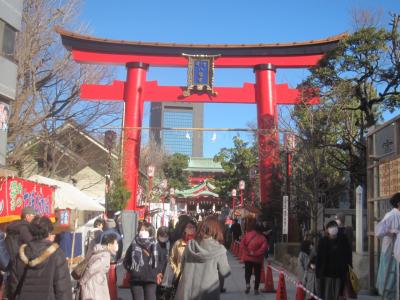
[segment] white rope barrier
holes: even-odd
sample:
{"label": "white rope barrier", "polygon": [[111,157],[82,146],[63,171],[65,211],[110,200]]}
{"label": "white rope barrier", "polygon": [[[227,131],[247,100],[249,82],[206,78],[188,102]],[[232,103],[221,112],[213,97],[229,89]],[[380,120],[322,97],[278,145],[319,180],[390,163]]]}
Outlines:
{"label": "white rope barrier", "polygon": [[298,287],[304,290],[304,292],[311,296],[313,299],[318,300],[322,300],[324,299],[320,298],[312,292],[305,288],[300,281],[297,280],[288,275],[283,269],[277,269],[270,264],[266,267],[270,267],[273,271],[280,273],[283,273],[286,279],[297,287]]}

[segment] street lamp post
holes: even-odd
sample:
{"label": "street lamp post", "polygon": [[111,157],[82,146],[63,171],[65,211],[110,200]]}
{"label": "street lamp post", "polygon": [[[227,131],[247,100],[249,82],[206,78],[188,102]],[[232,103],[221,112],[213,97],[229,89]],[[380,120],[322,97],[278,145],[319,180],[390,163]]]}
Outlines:
{"label": "street lamp post", "polygon": [[154,176],[155,172],[155,168],[153,165],[149,165],[147,169],[148,183],[148,193],[146,211],[147,209],[147,217],[149,223],[150,221],[150,200],[152,188],[152,180]]}
{"label": "street lamp post", "polygon": [[171,218],[171,210],[174,218],[175,209],[175,205],[174,202],[175,202],[174,198],[175,190],[174,188],[170,188],[169,192],[170,198],[170,220]]}
{"label": "street lamp post", "polygon": [[233,211],[235,211],[236,201],[237,191],[236,189],[232,189],[232,193],[231,191],[232,197],[232,207]]}
{"label": "street lamp post", "polygon": [[240,206],[243,207],[243,191],[245,188],[245,182],[244,180],[240,180],[239,184],[240,196],[241,197]]}
{"label": "street lamp post", "polygon": [[107,130],[104,134],[104,144],[108,152],[107,169],[107,173],[105,177],[105,210],[107,214],[109,207],[109,200],[111,184],[112,161],[112,149],[114,148],[116,139],[116,132],[111,130]]}
{"label": "street lamp post", "polygon": [[163,179],[161,183],[161,187],[163,191],[163,194],[161,198],[162,202],[162,226],[166,225],[164,223],[165,215],[164,206],[165,198],[164,191],[167,189],[168,183],[167,179]]}

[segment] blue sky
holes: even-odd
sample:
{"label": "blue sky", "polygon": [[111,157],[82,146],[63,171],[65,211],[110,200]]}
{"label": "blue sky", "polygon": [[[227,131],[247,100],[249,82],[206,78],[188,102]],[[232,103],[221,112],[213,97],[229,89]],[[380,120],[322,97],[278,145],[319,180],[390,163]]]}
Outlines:
{"label": "blue sky", "polygon": [[[81,12],[81,20],[89,25],[92,36],[124,40],[159,42],[198,43],[268,43],[302,41],[322,38],[353,30],[354,23],[352,17],[353,11],[362,9],[374,11],[381,15],[381,24],[385,26],[389,21],[389,11],[400,13],[400,0],[379,1],[375,0],[308,0],[296,1],[250,0],[246,1],[232,0],[207,0],[203,1],[163,0],[135,0],[86,0]],[[255,105],[205,104],[204,128],[246,128],[249,122],[256,123],[256,112]],[[245,82],[254,82],[253,70],[245,69],[217,69],[215,73],[215,86],[240,86]],[[157,80],[164,85],[186,85],[186,69],[170,69],[150,68],[148,75],[148,80]],[[212,132],[206,132],[204,140],[204,156],[211,157],[217,153],[221,147],[230,147],[234,132],[217,132],[216,142],[211,141]],[[292,88],[308,75],[307,70],[277,70],[277,83],[288,83]],[[144,126],[148,126],[149,105],[145,104]],[[125,79],[125,70],[119,69],[116,78]],[[242,132],[241,136],[246,137]]]}

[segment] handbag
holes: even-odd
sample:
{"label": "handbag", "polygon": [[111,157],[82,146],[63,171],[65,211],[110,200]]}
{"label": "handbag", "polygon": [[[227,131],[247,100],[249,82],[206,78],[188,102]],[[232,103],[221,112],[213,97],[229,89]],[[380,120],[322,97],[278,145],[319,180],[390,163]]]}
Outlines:
{"label": "handbag", "polygon": [[173,286],[174,278],[175,276],[172,268],[169,262],[168,262],[165,269],[163,276],[163,278],[161,284],[162,287],[170,288]]}
{"label": "handbag", "polygon": [[349,269],[348,273],[349,279],[353,290],[356,294],[361,290],[359,280],[356,274],[350,265],[349,264]]}
{"label": "handbag", "polygon": [[88,265],[90,259],[88,258],[86,258],[79,262],[77,266],[74,267],[71,273],[72,278],[76,280],[80,280],[83,276],[84,273]]}

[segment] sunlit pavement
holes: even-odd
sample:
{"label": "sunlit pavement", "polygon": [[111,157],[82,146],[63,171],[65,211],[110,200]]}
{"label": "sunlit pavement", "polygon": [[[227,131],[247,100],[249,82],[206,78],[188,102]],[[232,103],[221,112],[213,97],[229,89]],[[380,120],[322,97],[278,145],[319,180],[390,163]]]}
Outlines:
{"label": "sunlit pavement", "polygon": [[[245,289],[244,272],[244,264],[242,264],[228,252],[228,258],[231,268],[232,272],[231,276],[228,277],[225,282],[226,293],[221,294],[221,300],[232,300],[239,299],[243,300],[250,299],[261,299],[276,300],[276,293],[260,293],[260,295],[254,295],[254,277],[252,277],[251,290],[249,294],[244,293]],[[295,300],[296,289],[294,285],[287,281],[286,282],[286,286],[288,299]],[[131,295],[129,289],[119,289],[119,298],[126,300],[131,299]],[[366,300],[377,300],[381,298],[379,297],[363,295],[359,295],[357,299]],[[278,274],[273,271],[274,283],[274,287],[277,288],[278,280]],[[122,265],[119,269],[119,275],[118,282],[122,281]],[[265,286],[261,283],[260,290]]]}

